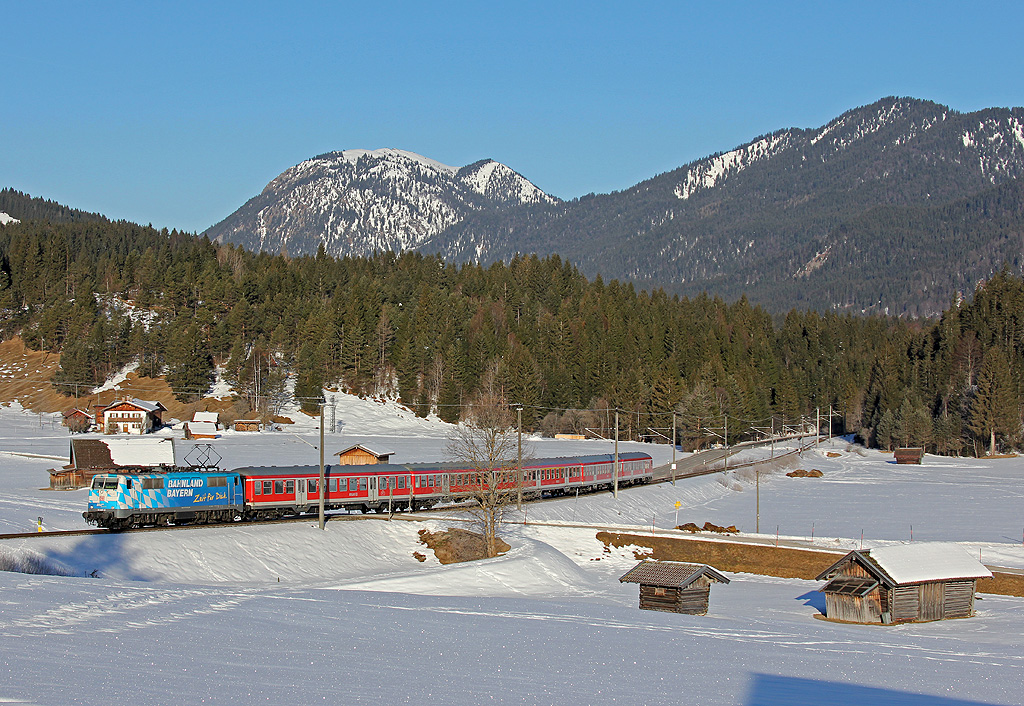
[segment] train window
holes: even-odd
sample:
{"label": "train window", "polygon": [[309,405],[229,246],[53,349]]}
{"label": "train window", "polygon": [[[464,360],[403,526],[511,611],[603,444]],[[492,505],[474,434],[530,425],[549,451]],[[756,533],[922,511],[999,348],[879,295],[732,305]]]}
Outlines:
{"label": "train window", "polygon": [[428,481],[428,487],[433,488],[435,484],[435,477],[434,475],[430,475],[427,477]]}
{"label": "train window", "polygon": [[208,477],[208,487],[227,487],[227,477]]}
{"label": "train window", "polygon": [[356,492],[357,488],[357,479],[353,477],[350,477],[347,482],[347,488],[349,492]]}
{"label": "train window", "polygon": [[376,488],[376,479],[372,477],[369,480],[370,489],[372,490]]}
{"label": "train window", "polygon": [[390,484],[389,481],[389,477],[380,477],[380,490],[387,490]]}
{"label": "train window", "polygon": [[314,479],[307,479],[307,493],[316,493],[318,488],[318,480]]}
{"label": "train window", "polygon": [[329,481],[329,492],[338,492],[338,478],[331,478]]}
{"label": "train window", "polygon": [[358,480],[358,491],[367,491],[367,477],[359,477]]}
{"label": "train window", "polygon": [[262,495],[262,485],[260,481],[254,481],[253,486],[255,495]]}
{"label": "train window", "polygon": [[263,494],[272,494],[272,481],[262,481]]}
{"label": "train window", "polygon": [[[142,478],[142,489],[147,490],[151,489],[160,490],[164,488],[164,478]],[[116,487],[116,483],[116,479],[112,479],[115,483],[113,486],[105,486],[108,487]]]}
{"label": "train window", "polygon": [[295,481],[289,479],[286,483],[286,490],[285,492],[290,494],[295,492]]}
{"label": "train window", "polygon": [[132,483],[132,479],[130,478],[126,478],[126,489],[131,490],[133,486]]}
{"label": "train window", "polygon": [[406,485],[406,476],[399,476],[397,479],[397,489],[405,489]]}
{"label": "train window", "polygon": [[273,482],[274,494],[284,494],[284,481],[277,480]]}

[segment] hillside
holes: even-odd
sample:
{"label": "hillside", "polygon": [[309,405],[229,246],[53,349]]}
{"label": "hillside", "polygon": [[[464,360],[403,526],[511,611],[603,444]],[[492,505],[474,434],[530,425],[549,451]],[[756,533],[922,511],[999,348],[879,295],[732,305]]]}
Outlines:
{"label": "hillside", "polygon": [[[908,231],[894,218],[881,243],[850,253],[847,234],[875,221],[878,208],[938,209],[967,200],[985,198],[986,191],[1024,175],[1024,109],[992,109],[964,115],[934,103],[903,98],[890,98],[850,111],[818,129],[787,129],[765,135],[735,149],[697,161],[617,193],[590,196],[560,204],[521,207],[499,215],[480,213],[452,226],[423,246],[450,259],[505,259],[518,252],[557,253],[577,264],[586,274],[625,278],[637,284],[692,295],[707,292],[733,299],[743,295],[778,312],[791,307],[936,315],[956,291],[969,291],[1004,261],[1015,262],[1014,247],[1003,242],[1023,224],[1018,210],[1003,211],[998,198],[991,202],[996,212],[977,219],[991,239],[975,243],[975,249],[956,249],[926,216]],[[916,257],[935,254],[946,259],[942,272],[919,272]],[[882,290],[856,282],[860,278],[886,281]],[[984,223],[988,215],[1005,222],[999,229]],[[929,285],[922,295],[921,278]]]}
{"label": "hillside", "polygon": [[75,407],[86,409],[97,404],[108,404],[116,399],[135,398],[161,402],[169,410],[164,418],[190,419],[195,410],[226,412],[229,417],[233,411],[233,404],[224,398],[208,397],[186,404],[177,400],[164,377],[150,378],[131,372],[103,387],[102,391],[87,393],[84,385],[78,397],[61,395],[50,383],[60,364],[60,355],[26,348],[19,336],[0,342],[0,405],[16,404],[27,411],[40,414],[56,414]]}
{"label": "hillside", "polygon": [[381,251],[399,252],[418,248],[424,241],[475,212],[498,212],[513,206],[532,203],[552,203],[556,201],[507,166],[485,159],[458,169],[413,153],[394,149],[335,151],[307,160],[281,174],[233,214],[203,233],[218,242],[238,244],[253,250],[294,255],[315,254],[322,246],[330,256],[365,256]]}

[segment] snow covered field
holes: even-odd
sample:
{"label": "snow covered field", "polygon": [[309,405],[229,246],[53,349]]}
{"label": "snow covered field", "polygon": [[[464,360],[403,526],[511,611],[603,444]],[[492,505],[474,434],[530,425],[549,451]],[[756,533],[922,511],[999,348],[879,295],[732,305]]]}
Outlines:
{"label": "snow covered field", "polygon": [[[443,567],[417,539],[418,529],[442,530],[454,520],[332,520],[322,532],[310,523],[0,542],[0,553],[37,556],[76,575],[66,578],[0,572],[0,703],[97,704],[407,703],[412,704],[813,704],[1020,704],[1024,697],[1024,599],[984,595],[972,619],[893,627],[839,625],[813,619],[823,605],[818,582],[730,574],[733,583],[713,588],[707,617],[637,611],[637,587],[616,580],[637,562],[630,549],[608,551],[582,523],[668,533],[675,522],[675,502],[682,502],[678,522],[736,524],[745,535],[754,532],[757,496],[751,472],[742,470],[622,492],[617,501],[608,493],[530,505],[526,524],[510,525],[502,535],[514,548],[503,558]],[[822,469],[823,479],[787,479],[784,467],[760,477],[762,538],[813,539],[818,545],[842,549],[870,546],[909,541],[937,540],[962,542],[989,564],[1024,568],[1022,493],[1023,460],[926,459],[923,466],[895,466],[889,456],[839,443],[806,453],[788,468]],[[86,491],[49,492],[46,470],[68,455],[68,434],[45,418],[4,407],[0,411],[0,533],[33,530],[40,515],[47,529],[82,528]],[[443,459],[446,427],[391,406],[345,398],[339,410],[340,434],[327,435],[327,454],[355,443],[394,453],[395,462]],[[213,442],[225,468],[254,464],[318,463],[316,421],[296,416],[296,433],[226,434]],[[611,443],[529,440],[534,457],[611,452]],[[620,451],[645,450],[660,464],[672,456],[667,446],[620,444]],[[193,443],[178,440],[180,457]]]}

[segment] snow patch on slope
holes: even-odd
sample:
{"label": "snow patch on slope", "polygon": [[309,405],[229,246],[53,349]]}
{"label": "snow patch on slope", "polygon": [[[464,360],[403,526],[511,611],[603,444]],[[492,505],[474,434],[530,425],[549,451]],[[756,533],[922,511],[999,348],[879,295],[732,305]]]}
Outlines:
{"label": "snow patch on slope", "polygon": [[18,223],[21,221],[14,218],[8,214],[4,212],[0,212],[0,225],[5,225],[9,223]]}
{"label": "snow patch on slope", "polygon": [[712,188],[721,184],[730,176],[739,173],[754,163],[771,157],[790,145],[791,137],[790,132],[780,132],[760,139],[750,144],[700,162],[689,169],[683,179],[674,190],[675,195],[685,201],[698,190]]}

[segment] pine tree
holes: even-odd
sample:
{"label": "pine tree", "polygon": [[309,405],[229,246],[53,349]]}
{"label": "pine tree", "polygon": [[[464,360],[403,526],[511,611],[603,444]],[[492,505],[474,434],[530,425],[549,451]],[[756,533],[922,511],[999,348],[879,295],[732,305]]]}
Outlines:
{"label": "pine tree", "polygon": [[188,402],[200,399],[208,392],[213,378],[213,368],[212,357],[205,349],[197,326],[189,325],[181,328],[171,330],[166,349],[167,381],[179,401]]}
{"label": "pine tree", "polygon": [[978,380],[978,386],[970,414],[970,428],[982,441],[987,439],[990,455],[995,455],[997,435],[1008,441],[1014,440],[1018,435],[1020,426],[1020,404],[1013,387],[1008,361],[1001,347],[993,346],[985,354]]}

